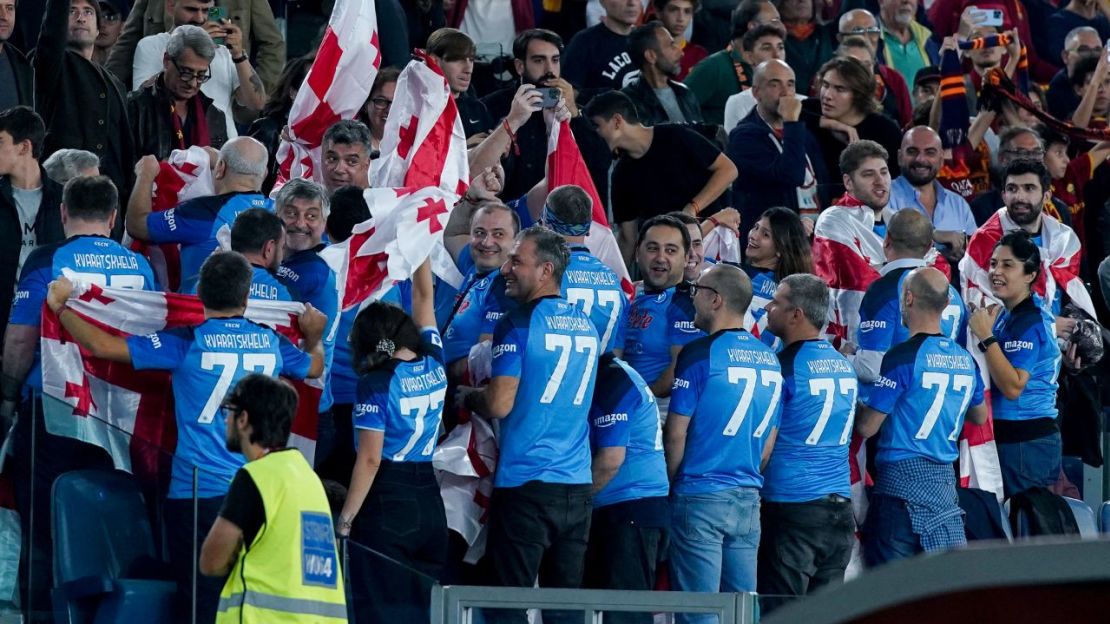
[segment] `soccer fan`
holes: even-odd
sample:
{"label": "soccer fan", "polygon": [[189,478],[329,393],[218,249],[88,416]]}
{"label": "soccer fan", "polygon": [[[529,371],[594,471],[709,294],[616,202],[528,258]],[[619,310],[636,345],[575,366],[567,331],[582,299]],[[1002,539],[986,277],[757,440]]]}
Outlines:
{"label": "soccer fan", "polygon": [[825,72],[819,68],[833,57],[838,24],[832,21],[825,23],[818,23],[816,0],[795,0],[788,3],[779,3],[780,14],[787,33],[785,44],[786,52],[786,60],[796,73],[798,84],[803,86],[803,90],[808,92],[810,85]]}
{"label": "soccer fan", "polygon": [[686,39],[686,33],[698,8],[699,0],[653,0],[653,4],[657,17],[663,24],[674,39],[682,52],[680,63],[680,70],[676,79],[681,82],[694,66],[709,55],[708,51],[702,46],[691,42]]}
{"label": "soccer fan", "polygon": [[598,24],[576,33],[567,46],[564,62],[567,70],[563,76],[585,95],[591,96],[602,91],[621,88],[626,75],[635,68],[629,52],[629,34],[638,22],[644,7],[639,0],[602,0],[605,14]]}
{"label": "soccer fan", "polygon": [[1064,39],[1061,55],[1064,67],[1054,75],[1045,94],[1048,106],[1048,112],[1058,119],[1068,119],[1079,105],[1081,94],[1077,94],[1072,86],[1070,78],[1078,62],[1085,58],[1097,58],[1103,50],[1102,38],[1095,28],[1080,26],[1071,30]]}
{"label": "soccer fan", "polygon": [[880,238],[885,235],[886,229],[884,209],[888,204],[890,197],[891,173],[888,167],[888,151],[876,142],[865,140],[861,140],[854,143],[840,153],[839,165],[846,194],[834,208],[858,208],[852,214],[863,221],[869,223],[876,236]]}
{"label": "soccer fan", "polygon": [[690,235],[685,225],[672,217],[663,215],[648,219],[641,228],[636,247],[636,260],[644,280],[638,288],[627,315],[624,344],[618,356],[623,359],[644,378],[659,401],[661,417],[666,414],[667,400],[672,390],[676,359],[683,346],[702,335],[693,323],[695,312],[689,287],[682,282],[690,251]]}
{"label": "soccer fan", "polygon": [[[931,248],[934,237],[932,226],[924,215],[914,210],[896,212],[889,223],[883,245],[886,263],[880,271],[880,277],[868,287],[860,305],[860,323],[858,337],[858,349],[852,362],[860,379],[865,385],[861,394],[865,399],[871,385],[879,376],[883,356],[891,349],[910,338],[902,314],[901,304],[905,281],[912,270],[927,265],[925,257]],[[948,286],[949,303],[941,313],[941,334],[963,346],[966,342],[968,313],[962,299],[954,286]]]}
{"label": "soccer fan", "polygon": [[[687,213],[675,211],[667,214],[684,224],[690,236],[690,248],[686,265],[683,274],[683,282],[693,282],[710,263],[705,260],[703,244],[704,238],[702,227],[703,223],[707,228],[713,228],[713,222],[709,220],[699,223],[697,218]],[[718,215],[714,215],[715,221]]]}
{"label": "soccer fan", "polygon": [[226,421],[225,444],[230,453],[242,453],[247,463],[236,472],[218,516],[203,542],[198,563],[201,574],[228,579],[221,593],[217,622],[266,621],[303,621],[308,611],[313,622],[337,624],[348,621],[342,569],[332,534],[332,517],[324,487],[299,450],[286,447],[297,408],[297,394],[289,384],[255,372],[242,378],[221,405]]}
{"label": "soccer fan", "polygon": [[[977,224],[981,226],[995,213],[1008,205],[1004,196],[1008,168],[1017,161],[1034,161],[1043,165],[1045,157],[1045,146],[1043,140],[1033,129],[1022,126],[1009,126],[1000,133],[998,139],[999,143],[997,160],[991,167],[991,176],[992,188],[969,203]],[[1039,200],[1037,216],[1043,211],[1066,225],[1071,226],[1068,206],[1050,195]],[[1049,183],[1044,183],[1043,190],[1049,190]]]}
{"label": "soccer fan", "polygon": [[779,596],[802,596],[822,586],[842,582],[854,543],[855,525],[850,497],[849,447],[859,384],[850,362],[822,337],[829,309],[829,289],[823,280],[814,275],[798,274],[785,277],[778,285],[767,309],[768,328],[783,340],[784,348],[778,355],[783,380],[781,394],[782,413],[774,449],[765,470],[760,512],[761,530],[758,564],[758,588],[764,613],[783,603]]}
{"label": "soccer fan", "polygon": [[[492,378],[485,388],[459,387],[457,403],[478,414],[501,420],[498,463],[489,510],[487,556],[494,586],[532,587],[538,577],[540,587],[579,587],[583,578],[584,556],[589,532],[592,482],[588,419],[599,355],[598,335],[588,317],[558,295],[570,252],[561,237],[539,226],[521,231],[502,270],[508,295],[521,304],[498,321],[493,338]],[[499,620],[526,622],[525,614],[501,612]]]}
{"label": "soccer fan", "polygon": [[214,523],[234,475],[244,465],[244,457],[227,451],[220,407],[229,388],[248,373],[257,372],[270,376],[279,374],[293,379],[318,378],[325,368],[320,339],[327,319],[309,304],[298,320],[304,338],[303,351],[271,329],[242,318],[250,295],[251,267],[241,255],[231,251],[212,254],[201,267],[198,291],[206,319],[200,325],[123,338],[108,333],[73,313],[66,314],[66,303],[72,292],[72,284],[65,276],[51,282],[46,302],[75,341],[95,357],[130,364],[137,370],[165,370],[171,373],[178,437],[165,508],[167,542],[171,568],[181,596],[196,606],[199,621],[214,620],[224,579],[210,577],[198,579],[196,595],[191,589],[193,561],[203,538]]}
{"label": "soccer fan", "polygon": [[948,279],[933,267],[915,268],[906,279],[900,298],[904,322],[913,337],[890,350],[883,358],[881,373],[857,414],[855,431],[864,438],[879,434],[877,458],[878,477],[870,496],[868,514],[863,529],[864,558],[870,567],[923,552],[933,552],[965,544],[963,513],[957,502],[954,462],[958,457],[957,440],[965,418],[977,424],[986,423],[987,411],[983,401],[983,382],[971,354],[941,333],[941,317],[948,304]]}
{"label": "soccer fan", "polygon": [[[447,389],[447,378],[443,362],[442,342],[435,323],[431,267],[426,261],[412,276],[412,317],[390,303],[372,302],[357,315],[350,333],[352,358],[359,376],[353,413],[357,454],[346,499],[338,520],[338,533],[350,536],[361,545],[432,578],[440,580],[447,555],[448,535],[443,503],[431,461],[441,424]],[[427,621],[429,594],[414,591],[413,577],[359,548],[350,554],[355,616],[360,623],[413,622]]]}
{"label": "soccer fan", "polygon": [[328,193],[333,193],[340,187],[352,185],[364,190],[370,187],[371,183],[369,178],[371,165],[372,139],[370,128],[358,120],[341,120],[327,128],[322,141],[322,155],[323,183]]}
{"label": "soccer fan", "polygon": [[152,198],[155,180],[160,171],[159,161],[153,156],[144,156],[135,166],[135,185],[131,195],[126,214],[127,231],[134,239],[158,244],[177,243],[181,245],[181,278],[183,283],[197,276],[202,263],[218,247],[217,234],[223,228],[230,228],[238,214],[252,207],[270,209],[273,203],[259,192],[266,173],[267,154],[264,146],[253,138],[239,137],[229,141],[221,148],[213,173],[216,194],[188,200],[166,211],[152,213]]}
{"label": "soccer fan", "polygon": [[569,246],[571,256],[563,276],[561,295],[589,317],[601,339],[601,353],[607,353],[624,344],[625,319],[628,307],[628,299],[615,272],[590,253],[584,242],[592,223],[592,200],[582,187],[565,185],[556,188],[548,195],[540,221],[541,225],[562,236]]}
{"label": "soccer fan", "polygon": [[71,179],[78,177],[88,177],[100,175],[99,168],[99,159],[96,155],[84,150],[72,149],[67,148],[57,151],[42,163],[42,167],[53,181],[63,185]]}
{"label": "soccer fan", "polygon": [[1019,230],[1004,235],[995,247],[990,260],[991,292],[1001,303],[974,309],[968,324],[984,355],[991,382],[991,408],[1005,497],[1009,497],[1036,486],[1048,486],[1056,482],[1060,473],[1062,447],[1057,417],[1056,397],[1062,356],[1057,343],[1053,317],[1047,312],[1041,298],[1030,290],[1043,269],[1040,249],[1027,233]]}
{"label": "soccer fan", "polygon": [[903,76],[913,76],[922,68],[937,64],[939,60],[939,46],[930,29],[919,23],[916,19],[917,3],[913,0],[880,0],[879,4],[883,46],[883,63],[895,70]]}
{"label": "soccer fan", "polygon": [[454,28],[441,28],[429,35],[426,47],[430,60],[437,65],[445,77],[463,123],[464,132],[468,140],[468,146],[472,146],[487,136],[495,124],[484,104],[476,97],[470,94],[470,86],[476,52],[476,44],[468,35]]}
{"label": "soccer fan", "polygon": [[814,268],[809,237],[803,220],[795,213],[785,208],[775,207],[766,210],[749,232],[744,255],[745,260],[740,266],[752,281],[753,303],[748,309],[746,328],[758,328],[758,337],[769,347],[781,346],[776,335],[768,328],[765,307],[771,300],[779,281],[790,275],[814,272]]}
{"label": "soccer fan", "polygon": [[33,106],[33,92],[34,70],[32,65],[20,50],[8,40],[16,27],[17,6],[15,0],[1,0],[0,5],[0,61],[9,67],[0,78],[0,113],[18,105]]}
{"label": "soccer fan", "polygon": [[676,80],[681,68],[682,50],[662,22],[653,21],[633,29],[629,37],[630,54],[639,71],[639,75],[631,79],[622,90],[635,104],[638,117],[642,124],[649,127],[664,123],[701,123],[703,119],[697,98],[687,86]]}
{"label": "soccer fan", "polygon": [[[743,53],[753,69],[764,63],[773,60],[785,62],[784,33],[779,27],[767,25],[754,28],[745,33],[741,41]],[[738,93],[728,96],[724,106],[722,129],[729,134],[742,120],[746,119],[757,104],[756,99],[750,88],[746,88]],[[804,93],[795,93],[795,99],[802,101],[807,98]],[[754,86],[754,71],[752,77],[752,86]]]}
{"label": "soccer fan", "polygon": [[[756,590],[757,551],[760,537],[760,488],[763,484],[762,470],[774,447],[781,407],[779,400],[783,381],[780,365],[773,352],[743,328],[744,316],[752,296],[750,279],[737,267],[721,264],[706,270],[693,287],[697,327],[709,334],[685,346],[678,358],[664,441],[668,474],[672,482],[672,525],[670,551],[671,578],[677,590],[704,592],[748,592]],[[679,616],[678,622],[710,622],[714,616]]]}
{"label": "soccer fan", "polygon": [[[108,56],[118,40],[121,33],[123,24],[128,15],[129,5],[128,0],[97,0],[101,13],[101,21],[99,25],[99,32],[95,42],[95,49],[91,60],[98,65],[106,65]],[[0,111],[5,108],[0,104]]]}
{"label": "soccer fan", "polygon": [[[276,272],[281,264],[284,252],[285,232],[283,223],[274,213],[261,208],[250,208],[239,215],[232,226],[230,236],[231,250],[242,254],[252,266],[252,279],[249,298],[276,301],[292,301],[293,299],[285,285],[278,280]],[[184,294],[196,294],[196,280],[182,285],[181,289]]]}

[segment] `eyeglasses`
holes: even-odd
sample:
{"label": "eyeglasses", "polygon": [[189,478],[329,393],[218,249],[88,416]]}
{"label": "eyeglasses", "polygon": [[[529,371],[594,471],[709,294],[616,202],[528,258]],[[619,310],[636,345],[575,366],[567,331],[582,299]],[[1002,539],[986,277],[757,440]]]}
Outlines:
{"label": "eyeglasses", "polygon": [[69,13],[70,17],[81,16],[87,18],[94,18],[96,14],[95,10],[91,8],[87,7],[83,8],[77,7],[71,7]]}
{"label": "eyeglasses", "polygon": [[394,101],[383,97],[376,97],[371,99],[371,102],[374,107],[380,110],[389,109]]}
{"label": "eyeglasses", "polygon": [[102,21],[109,23],[114,23],[118,22],[122,19],[121,15],[113,13],[102,13]]}
{"label": "eyeglasses", "polygon": [[1077,54],[1085,56],[1093,56],[1097,55],[1101,52],[1103,48],[1099,47],[1083,46],[1082,45],[1072,50],[1068,50],[1069,53]]}
{"label": "eyeglasses", "polygon": [[225,418],[229,418],[234,419],[239,413],[243,411],[242,407],[229,403],[223,403],[220,407],[222,413]]}
{"label": "eyeglasses", "polygon": [[718,290],[714,288],[705,285],[701,285],[693,282],[690,286],[690,292],[692,297],[696,296],[698,292],[703,290],[711,292],[719,296],[720,294]]}
{"label": "eyeglasses", "polygon": [[207,72],[198,73],[190,69],[182,68],[177,62],[177,61],[171,58],[170,61],[177,71],[180,79],[184,82],[190,82],[195,80],[199,84],[204,84],[211,78],[211,74]]}
{"label": "eyeglasses", "polygon": [[1042,158],[1045,153],[1043,149],[1024,149],[1020,148],[1014,149],[1009,148],[1002,150],[1003,153],[1020,158]]}
{"label": "eyeglasses", "polygon": [[847,35],[855,35],[878,34],[882,33],[880,27],[858,27],[845,31],[841,31],[840,34]]}

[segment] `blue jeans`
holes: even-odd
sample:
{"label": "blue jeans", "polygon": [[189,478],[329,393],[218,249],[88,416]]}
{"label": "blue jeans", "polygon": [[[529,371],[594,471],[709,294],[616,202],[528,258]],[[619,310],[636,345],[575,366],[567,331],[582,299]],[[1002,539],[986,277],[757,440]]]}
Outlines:
{"label": "blue jeans", "polygon": [[1010,443],[996,442],[1004,488],[1004,497],[1009,498],[1016,494],[1037,486],[1049,487],[1058,481],[1062,460],[1062,445],[1060,433],[1056,433],[1024,442]]}
{"label": "blue jeans", "polygon": [[[672,498],[672,529],[669,557],[672,580],[677,590],[700,592],[747,592],[756,590],[757,555],[760,538],[760,500],[758,488],[739,487],[710,493],[688,494],[674,494]],[[678,623],[713,622],[716,618],[710,615],[679,615],[676,619]]]}
{"label": "blue jeans", "polygon": [[914,533],[905,501],[894,497],[877,494],[871,494],[868,500],[868,513],[862,529],[862,545],[865,564],[870,568],[895,560],[911,557],[923,551],[918,535]]}

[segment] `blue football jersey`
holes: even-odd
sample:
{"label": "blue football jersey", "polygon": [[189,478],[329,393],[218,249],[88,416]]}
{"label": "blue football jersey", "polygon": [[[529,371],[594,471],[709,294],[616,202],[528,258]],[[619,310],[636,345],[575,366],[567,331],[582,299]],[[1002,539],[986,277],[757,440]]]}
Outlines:
{"label": "blue football jersey", "polygon": [[422,340],[426,355],[409,362],[393,359],[383,366],[361,377],[358,383],[357,396],[352,413],[354,428],[384,432],[382,458],[395,462],[430,462],[439,432],[447,389],[446,373],[443,365],[442,342],[437,328],[425,328],[422,333]]}
{"label": "blue football jersey", "polygon": [[781,341],[765,326],[766,306],[771,300],[777,287],[777,282],[773,271],[746,264],[741,264],[740,268],[745,271],[752,283],[753,301],[749,308],[749,313],[752,318],[752,322],[760,326],[759,338],[765,344],[773,349],[781,348]]}
{"label": "blue football jersey", "polygon": [[761,487],[764,479],[760,471],[761,456],[768,432],[777,427],[781,413],[782,374],[778,358],[769,348],[744,329],[722,330],[689,343],[679,355],[675,371],[675,379],[670,399],[670,413],[690,417],[684,456],[673,482],[673,491],[682,494],[708,493],[738,487]]}
{"label": "blue football jersey", "polygon": [[331,372],[330,385],[332,397],[335,404],[355,404],[359,375],[354,371],[353,354],[349,337],[360,307],[356,305],[340,313],[340,318],[334,350],[333,366]]}
{"label": "blue football jersey", "polygon": [[628,297],[621,288],[620,279],[615,272],[591,254],[585,246],[572,246],[570,258],[562,279],[562,296],[577,306],[591,319],[601,339],[602,351],[608,352],[624,344],[624,320],[628,306]]}
{"label": "blue football jersey", "polygon": [[654,383],[671,364],[671,346],[683,346],[706,334],[693,326],[694,309],[688,286],[684,284],[661,291],[646,291],[641,283],[627,313],[624,344],[622,358],[650,384]]}
{"label": "blue football jersey", "polygon": [[[263,267],[252,264],[252,279],[248,298],[272,301],[293,301],[292,297],[286,288],[271,271]],[[199,275],[193,278],[182,284],[180,290],[182,294],[196,295]]]}
{"label": "blue football jersey", "polygon": [[151,213],[147,217],[147,226],[151,243],[178,243],[182,246],[180,259],[182,283],[196,276],[202,264],[218,247],[217,235],[222,228],[230,228],[239,214],[250,208],[262,208],[273,211],[273,201],[258,193],[236,193],[200,197],[186,201],[169,210]]}
{"label": "blue football jersey", "polygon": [[[159,290],[153,272],[146,258],[127,249],[112,239],[92,235],[71,237],[61,242],[37,248],[31,252],[24,264],[12,303],[9,319],[11,324],[39,327],[42,307],[45,302],[50,282],[63,275],[75,281],[115,288],[142,290]],[[25,383],[33,389],[41,390],[41,363],[37,345],[35,358]]]}
{"label": "blue football jersey", "polygon": [[519,384],[511,412],[501,423],[498,467],[494,487],[515,487],[530,481],[569,484],[592,483],[588,414],[594,391],[599,351],[599,338],[590,320],[579,309],[560,297],[540,298],[519,306],[501,319],[494,331],[492,351],[492,377],[515,377]]}
{"label": "blue football jersey", "polygon": [[198,496],[204,498],[225,495],[235,473],[245,462],[243,455],[227,451],[225,422],[220,405],[242,377],[251,373],[302,379],[309,373],[311,358],[273,330],[240,317],[208,319],[196,327],[167,330],[144,336],[131,336],[127,341],[133,367],[137,370],[166,370],[171,372],[178,440],[172,466],[169,498],[190,498],[192,494],[192,468],[198,468]]}
{"label": "blue football jersey", "polygon": [[495,269],[480,275],[473,267],[467,274],[457,296],[454,312],[449,318],[446,330],[443,335],[445,357],[448,364],[468,357],[471,347],[478,342],[478,337],[483,333],[492,333],[497,321],[505,310],[515,307],[515,303],[504,293],[505,283],[499,272]]}
{"label": "blue football jersey", "polygon": [[795,503],[812,501],[831,494],[850,497],[849,447],[858,392],[858,380],[850,363],[827,341],[818,339],[795,342],[786,347],[778,354],[783,380],[781,400],[782,410],[778,436],[764,475],[762,497],[770,501]]}
{"label": "blue football jersey", "polygon": [[940,463],[953,462],[958,458],[957,443],[968,407],[982,403],[984,387],[978,368],[970,354],[949,338],[937,335],[918,334],[893,348],[883,358],[881,372],[864,404],[887,415],[880,431],[876,464],[881,465],[915,457],[924,457]]}
{"label": "blue football jersey", "polygon": [[1029,379],[1020,396],[1015,400],[1008,399],[992,382],[991,391],[992,417],[999,420],[1026,420],[1057,417],[1056,398],[1062,355],[1055,338],[1054,319],[1044,308],[1042,298],[1033,294],[1010,311],[1003,309],[996,320],[993,331],[1006,357],[1015,369],[1022,369],[1029,373]]}
{"label": "blue football jersey", "polygon": [[624,362],[609,353],[602,356],[598,364],[597,379],[589,415],[591,449],[595,452],[600,448],[625,447],[625,459],[617,472],[605,487],[594,495],[593,504],[595,508],[626,501],[668,495],[669,486],[663,449],[661,428],[655,398],[643,378]]}
{"label": "blue football jersey", "polygon": [[329,410],[333,402],[330,380],[334,359],[334,350],[339,324],[339,301],[335,273],[317,253],[325,246],[319,245],[313,248],[297,252],[286,258],[277,271],[278,280],[285,285],[294,300],[304,303],[310,303],[328,319],[323,338],[325,358],[325,372],[321,379],[324,384],[320,399],[319,410],[323,412]]}

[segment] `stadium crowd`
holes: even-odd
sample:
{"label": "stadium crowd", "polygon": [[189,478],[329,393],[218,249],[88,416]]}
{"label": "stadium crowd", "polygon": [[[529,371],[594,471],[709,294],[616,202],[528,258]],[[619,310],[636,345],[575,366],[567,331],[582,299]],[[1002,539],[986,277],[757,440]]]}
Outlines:
{"label": "stadium crowd", "polygon": [[[4,470],[23,524],[18,603],[30,621],[50,620],[51,531],[30,532],[31,517],[50,518],[50,485],[66,471],[114,466],[106,449],[48,429],[43,412],[46,317],[96,360],[170,373],[177,432],[170,477],[147,493],[177,587],[181,620],[220,621],[427,621],[429,592],[417,579],[502,586],[760,592],[763,612],[845,578],[846,570],[963,546],[973,532],[961,489],[983,487],[991,504],[1039,493],[1074,494],[1062,457],[1100,464],[1103,296],[1110,288],[1110,0],[704,0],[375,0],[381,67],[361,111],[323,131],[317,180],[281,178],[277,156],[316,53],[288,59],[284,36],[298,25],[282,0],[0,0],[0,310],[3,332],[0,427],[9,444]],[[438,241],[464,279],[456,288],[427,261],[379,299],[344,307],[340,275],[320,255],[373,217],[364,192],[381,184],[387,124],[403,69],[426,62],[444,77],[465,132],[471,184],[451,210]],[[474,420],[496,431],[496,464],[484,512],[484,557],[471,562],[474,542],[451,528],[433,457],[444,436]],[[127,337],[72,310],[71,298],[87,285],[196,295],[204,312],[200,324]],[[157,179],[172,153],[205,147],[215,192],[164,208]],[[320,388],[312,472],[287,440],[297,402],[280,377]],[[550,124],[565,122],[574,134],[588,175],[576,184],[548,185]],[[249,300],[304,303],[296,339],[244,317]],[[605,259],[591,251],[602,213],[620,251]],[[358,544],[341,576],[336,546],[319,534]],[[996,467],[997,485],[976,477],[972,460]],[[650,615],[610,614],[606,622],[651,622]],[[525,621],[523,612],[488,613],[491,621]]]}

